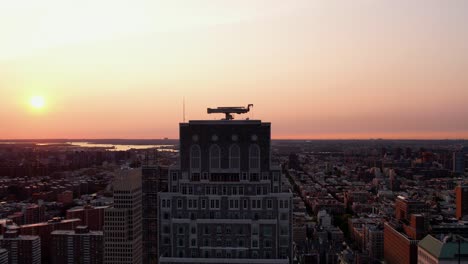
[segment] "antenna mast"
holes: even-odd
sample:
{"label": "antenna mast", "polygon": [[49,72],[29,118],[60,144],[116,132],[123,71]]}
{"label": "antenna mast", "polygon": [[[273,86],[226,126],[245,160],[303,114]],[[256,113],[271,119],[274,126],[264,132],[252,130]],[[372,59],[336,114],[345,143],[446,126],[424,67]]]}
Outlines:
{"label": "antenna mast", "polygon": [[185,95],[183,98],[183,121],[185,124]]}

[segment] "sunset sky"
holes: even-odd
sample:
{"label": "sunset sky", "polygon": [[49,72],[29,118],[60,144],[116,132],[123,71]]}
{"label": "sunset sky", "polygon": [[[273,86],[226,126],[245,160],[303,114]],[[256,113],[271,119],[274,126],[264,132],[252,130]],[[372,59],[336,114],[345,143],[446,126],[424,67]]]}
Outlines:
{"label": "sunset sky", "polygon": [[277,138],[468,138],[468,1],[464,0],[352,0],[289,0],[216,0],[118,1],[17,0],[0,2],[0,139],[39,138],[178,138],[178,123],[182,121],[182,101],[185,96],[187,119],[215,119],[223,116],[206,114],[206,107],[254,105],[253,111],[245,117],[272,122],[272,137]]}

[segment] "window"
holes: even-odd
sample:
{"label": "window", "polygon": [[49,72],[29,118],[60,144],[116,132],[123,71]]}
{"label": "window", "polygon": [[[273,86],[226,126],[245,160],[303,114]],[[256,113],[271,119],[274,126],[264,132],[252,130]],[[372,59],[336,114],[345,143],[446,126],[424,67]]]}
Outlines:
{"label": "window", "polygon": [[259,233],[258,226],[252,226],[252,235],[258,235]]}
{"label": "window", "polygon": [[257,146],[259,145],[251,145],[249,149],[249,168],[252,169],[256,170],[260,169],[260,148]]}
{"label": "window", "polygon": [[238,246],[240,247],[244,247],[244,240],[243,239],[239,239],[238,242]]}
{"label": "window", "polygon": [[288,226],[280,226],[280,235],[288,235],[289,233],[289,231]]}
{"label": "window", "polygon": [[242,187],[239,187],[238,191],[239,195],[244,195],[244,187],[240,186]]}
{"label": "window", "polygon": [[242,172],[242,180],[247,181],[248,179],[248,173],[246,172]]}
{"label": "window", "polygon": [[194,247],[196,246],[196,241],[197,240],[193,239],[191,241],[191,246]]}
{"label": "window", "polygon": [[194,145],[191,147],[190,156],[190,166],[192,171],[199,171],[201,167],[201,153],[200,146],[198,145]]}
{"label": "window", "polygon": [[178,180],[178,176],[177,172],[173,172],[172,175],[172,179],[173,181],[177,181]]}
{"label": "window", "polygon": [[267,239],[265,240],[264,241],[264,247],[269,248],[273,247],[272,246],[272,244],[271,240]]}
{"label": "window", "polygon": [[202,200],[201,201],[201,208],[204,209],[206,208],[206,200],[204,199]]}
{"label": "window", "polygon": [[240,167],[240,149],[238,145],[236,144],[235,144],[231,146],[229,151],[230,163],[230,168],[233,169],[239,169]]}
{"label": "window", "polygon": [[210,148],[210,168],[213,169],[219,169],[220,167],[220,157],[221,153],[220,149],[218,145],[212,145]]}
{"label": "window", "polygon": [[288,220],[288,214],[286,213],[281,213],[280,218],[280,220]]}
{"label": "window", "polygon": [[267,202],[267,207],[268,209],[272,209],[273,205],[273,201],[270,199],[268,199]]}
{"label": "window", "polygon": [[252,247],[254,248],[258,248],[258,240],[252,240]]}
{"label": "window", "polygon": [[180,209],[182,208],[182,201],[183,200],[179,199],[177,201],[177,208]]}
{"label": "window", "polygon": [[210,201],[210,209],[219,209],[220,207],[220,201],[216,199],[217,200],[213,199],[211,200]]}
{"label": "window", "polygon": [[279,172],[273,172],[273,181],[277,182],[278,180],[279,182]]}
{"label": "window", "polygon": [[246,199],[244,200],[243,201],[243,209],[248,209],[248,200]]}

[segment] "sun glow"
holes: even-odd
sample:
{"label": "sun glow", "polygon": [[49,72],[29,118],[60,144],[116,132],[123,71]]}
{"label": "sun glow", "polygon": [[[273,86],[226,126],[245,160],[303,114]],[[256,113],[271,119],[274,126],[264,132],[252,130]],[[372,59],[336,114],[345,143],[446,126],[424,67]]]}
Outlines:
{"label": "sun glow", "polygon": [[45,100],[43,96],[33,96],[30,100],[30,104],[33,108],[38,109],[40,109],[44,107],[45,105]]}

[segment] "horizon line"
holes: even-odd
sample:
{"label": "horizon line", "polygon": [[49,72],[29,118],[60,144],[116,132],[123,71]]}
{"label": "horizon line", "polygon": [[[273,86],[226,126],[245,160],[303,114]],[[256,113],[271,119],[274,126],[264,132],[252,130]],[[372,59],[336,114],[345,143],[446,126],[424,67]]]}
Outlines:
{"label": "horizon line", "polygon": [[[271,138],[271,140],[280,141],[282,140],[287,141],[316,141],[339,140],[392,140],[412,140],[416,141],[421,140],[444,141],[467,141],[468,138],[387,138],[378,137],[374,138]],[[178,138],[33,138],[11,139],[1,139],[0,137],[0,142],[19,141],[45,141],[49,140],[60,141],[81,141],[104,140],[143,140],[147,141],[156,140],[181,140]]]}

